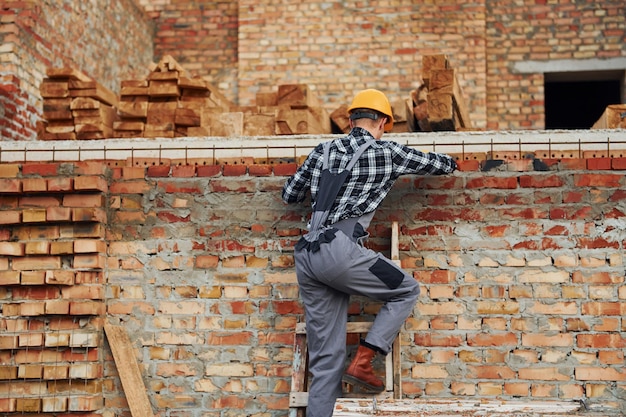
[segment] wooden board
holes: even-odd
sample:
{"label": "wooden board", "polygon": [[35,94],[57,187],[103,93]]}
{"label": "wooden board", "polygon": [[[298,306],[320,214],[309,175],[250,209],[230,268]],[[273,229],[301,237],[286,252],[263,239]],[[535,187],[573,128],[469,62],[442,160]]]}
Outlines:
{"label": "wooden board", "polygon": [[590,129],[605,129],[626,128],[626,104],[614,104],[606,107],[603,113],[597,121],[593,125]]}
{"label": "wooden board", "polygon": [[336,401],[333,417],[362,417],[374,415],[382,417],[387,416],[421,417],[430,416],[498,417],[509,417],[513,415],[520,417],[542,416],[546,417],[551,416],[578,415],[575,413],[581,409],[581,403],[572,401],[502,400],[487,400],[477,401],[476,399],[462,398],[438,399],[434,398],[422,399],[407,399],[403,400],[391,399],[351,399],[341,398]]}
{"label": "wooden board", "polygon": [[104,328],[113,355],[123,388],[131,413],[133,417],[154,417],[151,405],[148,398],[137,359],[132,344],[126,331],[122,326],[105,323]]}

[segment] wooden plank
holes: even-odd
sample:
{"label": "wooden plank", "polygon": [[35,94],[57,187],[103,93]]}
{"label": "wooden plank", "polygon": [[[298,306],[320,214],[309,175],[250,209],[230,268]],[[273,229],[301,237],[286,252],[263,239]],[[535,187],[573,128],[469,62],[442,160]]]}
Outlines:
{"label": "wooden plank", "polygon": [[306,84],[288,84],[284,85],[279,85],[278,89],[277,100],[277,105],[286,105],[293,109],[301,109],[309,107],[320,107],[321,103]]}
{"label": "wooden plank", "polygon": [[373,415],[382,417],[389,416],[419,417],[441,415],[449,416],[484,417],[505,417],[513,415],[520,416],[544,416],[585,415],[585,413],[577,414],[582,405],[577,401],[499,400],[487,400],[477,401],[473,399],[461,398],[439,399],[407,399],[403,400],[393,399],[361,399],[339,398],[335,404],[334,417],[361,417]]}
{"label": "wooden plank", "polygon": [[148,93],[150,97],[180,97],[180,90],[178,85],[177,80],[153,80],[149,82]]}
{"label": "wooden plank", "polygon": [[64,98],[70,96],[69,85],[67,81],[60,81],[56,80],[44,79],[40,85],[40,93],[43,99],[50,98]]}
{"label": "wooden plank", "polygon": [[279,106],[276,113],[276,135],[282,135],[305,134],[331,134],[330,117],[324,108],[320,107],[294,108],[290,108],[286,106]]}
{"label": "wooden plank", "polygon": [[593,125],[590,129],[605,129],[626,128],[626,104],[616,104],[612,105],[608,105],[605,109],[603,113],[597,121]]}
{"label": "wooden plank", "polygon": [[98,83],[96,83],[96,88],[80,89],[70,89],[69,93],[71,97],[89,97],[103,102],[113,106],[117,106],[118,98],[117,100],[117,95],[110,90]]}
{"label": "wooden plank", "polygon": [[122,326],[105,323],[104,328],[113,355],[123,388],[131,413],[133,417],[153,417],[154,415],[148,397],[134,349],[126,331]]}
{"label": "wooden plank", "polygon": [[71,101],[72,99],[68,97],[64,98],[48,98],[43,101],[43,115],[44,119],[49,120],[65,120],[72,119],[72,113],[70,107]]}
{"label": "wooden plank", "polygon": [[458,80],[456,71],[453,69],[439,69],[431,71],[431,77],[429,89],[429,94],[436,94],[446,93],[451,95],[454,103],[454,110],[457,116],[459,126],[456,128],[470,128],[471,124],[469,112],[467,108],[462,90]]}
{"label": "wooden plank", "polygon": [[445,69],[449,67],[448,57],[444,54],[436,54],[432,55],[426,55],[422,57],[422,79],[426,87],[429,87],[430,79],[430,75],[432,70],[441,69]]}
{"label": "wooden plank", "polygon": [[275,120],[275,115],[259,114],[252,114],[246,113],[243,117],[243,136],[274,136]]}
{"label": "wooden plank", "polygon": [[332,122],[337,127],[340,132],[345,133],[349,133],[351,129],[350,127],[348,107],[346,104],[342,104],[342,105],[333,111],[329,116]]}
{"label": "wooden plank", "polygon": [[391,228],[392,235],[391,236],[391,259],[396,265],[400,266],[399,249],[399,225],[397,221],[393,221]]}
{"label": "wooden plank", "polygon": [[46,76],[52,79],[63,79],[67,80],[72,79],[83,81],[89,81],[92,79],[80,71],[70,67],[52,68],[51,67],[46,69]]}
{"label": "wooden plank", "polygon": [[[308,374],[308,353],[305,333],[296,333],[294,343],[294,357],[292,371],[292,377],[290,393],[290,407],[306,407],[308,400],[308,394],[306,394]],[[304,409],[300,409],[296,416],[304,416]]]}

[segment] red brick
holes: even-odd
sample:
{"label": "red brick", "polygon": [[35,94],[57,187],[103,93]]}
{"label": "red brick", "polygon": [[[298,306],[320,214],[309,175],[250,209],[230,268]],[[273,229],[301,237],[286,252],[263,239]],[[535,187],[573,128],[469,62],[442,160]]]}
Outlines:
{"label": "red brick", "polygon": [[170,165],[154,165],[149,167],[148,166],[146,176],[151,177],[169,177],[170,173],[171,167]]}
{"label": "red brick", "polygon": [[222,172],[223,176],[242,176],[246,175],[247,171],[247,166],[245,165],[223,165],[223,167]]}
{"label": "red brick", "polygon": [[582,174],[576,174],[573,176],[574,180],[574,187],[602,187],[621,188],[621,181],[624,177],[623,175],[613,174],[601,174],[586,173]]}
{"label": "red brick", "polygon": [[222,172],[222,166],[220,165],[200,165],[196,167],[196,175],[199,177],[214,177],[220,175]]}
{"label": "red brick", "polygon": [[76,222],[97,222],[106,223],[107,219],[106,211],[102,209],[98,208],[84,207],[72,208],[72,220]]}
{"label": "red brick", "polygon": [[[146,168],[142,167],[121,167],[121,178],[126,179],[124,180],[144,179],[146,175]],[[162,166],[152,166],[148,168],[148,172],[152,168],[157,168]]]}
{"label": "red brick", "polygon": [[26,176],[31,175],[44,176],[55,176],[59,174],[60,168],[60,164],[56,163],[26,163],[22,165],[22,175]]}
{"label": "red brick", "polygon": [[47,189],[47,183],[46,179],[42,178],[24,178],[22,181],[22,188],[23,192],[45,192]]}
{"label": "red brick", "polygon": [[626,157],[615,157],[617,158],[612,158],[611,163],[611,168],[614,170],[626,170]]}
{"label": "red brick", "polygon": [[587,162],[587,169],[592,170],[610,170],[611,168],[611,159],[607,158],[590,158],[586,160]]}
{"label": "red brick", "polygon": [[248,167],[248,172],[250,176],[258,176],[263,177],[272,175],[272,166],[267,164],[253,164]]}
{"label": "red brick", "polygon": [[298,167],[299,166],[295,163],[287,163],[283,164],[277,164],[273,165],[273,172],[275,176],[289,176],[294,175]]}
{"label": "red brick", "polygon": [[71,208],[67,207],[46,207],[46,220],[50,222],[63,221],[69,221],[71,218]]}
{"label": "red brick", "polygon": [[101,194],[68,194],[63,197],[62,205],[65,207],[105,207],[105,196]]}
{"label": "red brick", "polygon": [[74,189],[78,191],[97,191],[106,192],[108,188],[107,182],[105,178],[98,176],[79,176],[74,178]]}
{"label": "red brick", "polygon": [[193,165],[176,165],[172,167],[171,177],[186,178],[190,178],[195,176],[196,172],[196,167]]}
{"label": "red brick", "polygon": [[0,193],[22,193],[22,181],[19,179],[8,179],[0,178]]}

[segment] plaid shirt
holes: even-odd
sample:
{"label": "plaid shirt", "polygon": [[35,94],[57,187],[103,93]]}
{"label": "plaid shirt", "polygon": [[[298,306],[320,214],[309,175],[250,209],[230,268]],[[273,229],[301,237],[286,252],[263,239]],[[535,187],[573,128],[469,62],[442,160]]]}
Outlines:
{"label": "plaid shirt", "polygon": [[[367,130],[356,127],[346,137],[332,141],[329,156],[329,170],[333,173],[341,172],[346,167],[361,144],[368,140],[374,140],[373,144],[364,152],[341,188],[328,217],[327,224],[332,224],[343,219],[360,216],[373,211],[380,205],[399,176],[406,174],[418,174],[439,175],[453,172],[456,168],[456,162],[448,155],[436,153],[425,153],[391,141],[375,140]],[[283,187],[282,198],[287,203],[303,202],[309,189],[313,208],[319,189],[319,183],[323,166],[323,145],[319,144],[309,155],[293,176],[288,179]]]}

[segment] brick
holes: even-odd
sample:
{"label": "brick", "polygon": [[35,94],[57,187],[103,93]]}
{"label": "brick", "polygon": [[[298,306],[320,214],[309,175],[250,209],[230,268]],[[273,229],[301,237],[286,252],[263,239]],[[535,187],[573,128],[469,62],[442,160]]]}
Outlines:
{"label": "brick", "polygon": [[18,242],[0,242],[0,255],[11,256],[25,256],[25,244]]}
{"label": "brick", "polygon": [[47,191],[47,183],[46,179],[42,178],[23,178],[22,181],[22,191],[26,193],[31,192],[43,192]]}
{"label": "brick", "polygon": [[20,207],[25,208],[31,208],[35,210],[39,210],[46,209],[50,207],[58,207],[60,204],[60,200],[58,197],[50,196],[27,196],[19,198],[19,203]]}
{"label": "brick", "polygon": [[25,413],[39,413],[41,410],[41,399],[35,398],[17,398],[16,401],[15,411]]}
{"label": "brick", "polygon": [[106,306],[103,302],[95,301],[84,301],[82,302],[78,301],[74,301],[70,303],[70,315],[92,315],[99,316],[103,315],[106,311]]}
{"label": "brick", "polygon": [[69,398],[68,405],[68,411],[73,412],[78,412],[95,411],[100,410],[103,406],[104,402],[102,396],[99,395],[95,396],[73,396]]}
{"label": "brick", "polygon": [[43,285],[45,282],[45,277],[46,271],[40,270],[36,271],[22,271],[20,280],[22,285]]}
{"label": "brick", "polygon": [[43,346],[44,336],[42,333],[36,333],[32,332],[27,334],[22,334],[18,336],[18,347],[38,347]]}
{"label": "brick", "polygon": [[626,381],[626,373],[620,366],[620,369],[613,368],[599,367],[575,367],[575,376],[576,380],[586,381],[590,380],[597,381]]}
{"label": "brick", "polygon": [[286,163],[282,164],[277,164],[273,165],[273,171],[275,176],[289,176],[294,175],[298,167],[299,166],[295,163]]}
{"label": "brick", "polygon": [[88,255],[74,255],[73,260],[73,267],[77,269],[104,269],[106,265],[106,260],[105,256],[97,254],[92,254]]}
{"label": "brick", "polygon": [[47,190],[50,192],[70,192],[74,190],[73,184],[75,179],[67,177],[58,177],[56,178],[50,178],[46,179],[47,183]]}
{"label": "brick", "polygon": [[63,412],[67,411],[68,403],[68,398],[64,396],[56,396],[52,397],[46,397],[42,398],[42,412],[46,413]]}
{"label": "brick", "polygon": [[86,207],[84,208],[72,208],[72,220],[76,222],[97,222],[106,223],[107,219],[107,214],[103,209],[97,208]]}
{"label": "brick", "polygon": [[32,257],[16,258],[13,259],[12,268],[14,270],[34,270],[57,269],[61,269],[61,261],[60,257],[56,256],[30,256]]}
{"label": "brick", "polygon": [[0,224],[14,224],[21,223],[22,215],[21,211],[12,210],[9,210],[5,211],[0,211]]}
{"label": "brick", "polygon": [[0,178],[16,178],[20,172],[20,165],[18,164],[8,164],[4,163],[6,164],[0,164]]}
{"label": "brick", "polygon": [[63,207],[105,207],[105,196],[102,194],[67,194],[69,195],[64,195],[62,203]]}
{"label": "brick", "polygon": [[74,253],[106,253],[106,243],[104,240],[88,239],[81,239],[79,240],[75,240],[73,250]]}
{"label": "brick", "polygon": [[50,244],[50,255],[58,255],[71,254],[73,253],[74,243],[73,241],[52,241]]}
{"label": "brick", "polygon": [[71,208],[67,207],[46,207],[46,220],[50,222],[59,222],[63,221],[65,222],[71,220],[71,212],[72,214]]}
{"label": "brick", "polygon": [[23,210],[22,215],[22,222],[27,223],[40,223],[46,221],[46,208],[40,209],[27,209]]}
{"label": "brick", "polygon": [[0,285],[19,285],[20,283],[20,272],[18,271],[0,271]]}
{"label": "brick", "polygon": [[0,193],[5,194],[18,193],[22,193],[22,181],[19,179],[12,179],[0,178]]}
{"label": "brick", "polygon": [[18,377],[25,379],[41,379],[43,376],[43,365],[32,365],[20,364],[18,370]]}
{"label": "brick", "polygon": [[27,316],[40,316],[45,314],[45,302],[29,302],[25,303],[19,304],[19,311],[18,315]]}
{"label": "brick", "polygon": [[90,176],[87,175],[83,176],[79,176],[74,178],[74,189],[77,191],[97,191],[106,192],[108,189],[108,184],[105,178],[98,176]]}
{"label": "brick", "polygon": [[104,238],[105,234],[105,230],[102,224],[84,223],[86,224],[81,224],[63,225],[60,229],[59,237],[64,238]]}
{"label": "brick", "polygon": [[[154,165],[148,167],[146,173],[146,177],[169,177],[170,175],[171,165]],[[144,178],[144,176],[139,177],[135,176],[135,179]],[[130,179],[124,175],[122,176],[126,179]]]}
{"label": "brick", "polygon": [[75,272],[71,270],[47,270],[45,273],[45,283],[51,285],[74,285]]}
{"label": "brick", "polygon": [[195,176],[196,174],[196,167],[193,165],[176,165],[171,167],[171,175],[172,177],[183,178],[190,178]]}
{"label": "brick", "polygon": [[58,175],[60,170],[61,164],[57,163],[26,163],[22,165],[22,175],[27,176],[31,175],[44,176],[54,176]]}
{"label": "brick", "polygon": [[26,243],[24,247],[26,255],[48,255],[49,253],[50,241],[31,241]]}
{"label": "brick", "polygon": [[[45,300],[44,310],[46,315],[68,315],[70,311],[70,302],[66,300]],[[67,346],[65,343],[63,346]]]}
{"label": "brick", "polygon": [[[5,350],[17,349],[19,347],[18,340],[18,335],[0,335],[0,349]],[[17,369],[10,366],[0,366],[0,374],[4,375],[8,373],[16,373]],[[7,378],[0,378],[3,379],[9,379]]]}

